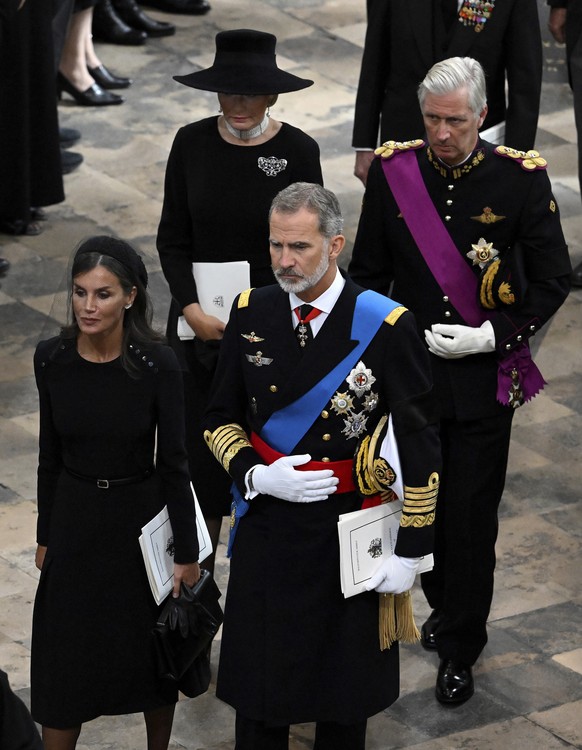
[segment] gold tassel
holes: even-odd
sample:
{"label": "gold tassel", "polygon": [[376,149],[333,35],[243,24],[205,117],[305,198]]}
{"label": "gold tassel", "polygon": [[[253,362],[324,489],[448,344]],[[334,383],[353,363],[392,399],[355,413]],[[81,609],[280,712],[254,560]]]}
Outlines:
{"label": "gold tassel", "polygon": [[420,634],[414,620],[411,592],[407,591],[402,594],[381,594],[379,610],[379,633],[381,650],[389,649],[396,640],[405,643],[414,643],[420,640]]}

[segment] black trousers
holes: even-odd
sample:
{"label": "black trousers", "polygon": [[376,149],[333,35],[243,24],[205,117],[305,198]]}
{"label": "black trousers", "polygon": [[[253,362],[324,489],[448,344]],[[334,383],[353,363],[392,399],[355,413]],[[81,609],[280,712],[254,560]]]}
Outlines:
{"label": "black trousers", "polygon": [[[260,721],[250,719],[237,712],[236,717],[236,739],[235,750],[288,750],[289,740],[289,725],[281,726],[270,726]],[[363,721],[356,724],[346,725],[330,722],[317,722],[315,739],[313,750],[365,750],[365,741],[367,721]]]}
{"label": "black trousers", "polygon": [[486,622],[489,614],[493,593],[496,542],[498,530],[498,509],[505,483],[513,410],[509,408],[501,414],[491,418],[465,422],[443,419],[441,423],[443,466],[435,523],[434,570],[421,576],[422,587],[431,607],[440,612],[441,620],[435,635],[440,658],[453,659],[468,665],[473,665],[487,642]]}

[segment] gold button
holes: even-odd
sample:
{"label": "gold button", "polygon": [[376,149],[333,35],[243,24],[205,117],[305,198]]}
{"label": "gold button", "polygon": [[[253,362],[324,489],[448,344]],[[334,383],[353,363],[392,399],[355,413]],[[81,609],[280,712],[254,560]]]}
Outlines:
{"label": "gold button", "polygon": [[449,311],[445,311],[444,316],[445,314],[445,317],[449,318],[451,316],[451,312]]}
{"label": "gold button", "polygon": [[443,302],[445,302],[445,303],[449,301],[449,297],[445,295],[444,297],[443,295]]}
{"label": "gold button", "polygon": [[446,222],[449,222],[450,221],[452,217],[449,215],[448,215],[444,217]]}
{"label": "gold button", "polygon": [[322,457],[321,461],[324,462],[330,462],[331,459],[328,457]]}
{"label": "gold button", "polygon": [[278,387],[275,385],[271,385],[269,388],[270,391],[274,393],[276,393],[278,391]]}
{"label": "gold button", "polygon": [[322,410],[321,416],[322,418],[327,419],[329,416],[329,412],[325,410],[323,412]]}
{"label": "gold button", "polygon": [[448,206],[451,206],[453,203],[454,202],[450,199],[449,198],[446,202],[447,207]]}
{"label": "gold button", "polygon": [[517,336],[517,341],[520,342],[522,341],[522,336],[520,335]]}
{"label": "gold button", "polygon": [[452,191],[454,189],[454,185],[452,184],[450,184],[447,186],[449,191]]}
{"label": "gold button", "polygon": [[329,441],[331,439],[331,435],[328,433],[327,433],[323,435],[322,438],[325,441]]}

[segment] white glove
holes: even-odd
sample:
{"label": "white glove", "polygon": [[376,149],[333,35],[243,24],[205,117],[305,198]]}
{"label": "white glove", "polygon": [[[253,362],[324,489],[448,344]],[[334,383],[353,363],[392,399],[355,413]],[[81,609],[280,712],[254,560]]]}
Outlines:
{"label": "white glove", "polygon": [[311,459],[310,454],[285,456],[268,466],[260,464],[255,466],[252,475],[252,485],[259,494],[267,494],[287,501],[305,503],[325,500],[331,494],[335,492],[339,481],[334,475],[332,470],[296,471],[294,467],[308,463]]}
{"label": "white glove", "polygon": [[425,329],[425,339],[430,352],[445,359],[455,359],[478,353],[486,353],[495,351],[495,334],[490,321],[486,321],[478,328],[461,325],[433,324],[430,331]]}
{"label": "white glove", "polygon": [[412,558],[400,557],[396,555],[392,555],[382,563],[379,568],[366,584],[365,587],[368,591],[375,589],[378,593],[386,593],[397,594],[405,592],[412,588],[419,565],[422,558]]}

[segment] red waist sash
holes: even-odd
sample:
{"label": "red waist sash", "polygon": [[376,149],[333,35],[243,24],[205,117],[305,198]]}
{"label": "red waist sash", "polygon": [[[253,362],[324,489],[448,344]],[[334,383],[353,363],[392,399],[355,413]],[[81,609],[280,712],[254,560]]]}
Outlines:
{"label": "red waist sash", "polygon": [[[325,461],[311,461],[303,465],[295,467],[298,471],[311,471],[331,469],[339,481],[336,491],[336,493],[345,493],[355,491],[352,471],[353,467],[353,459],[346,459],[346,460],[323,462]],[[270,465],[285,455],[273,449],[256,434],[252,432],[250,438],[251,444],[263,461]]]}

